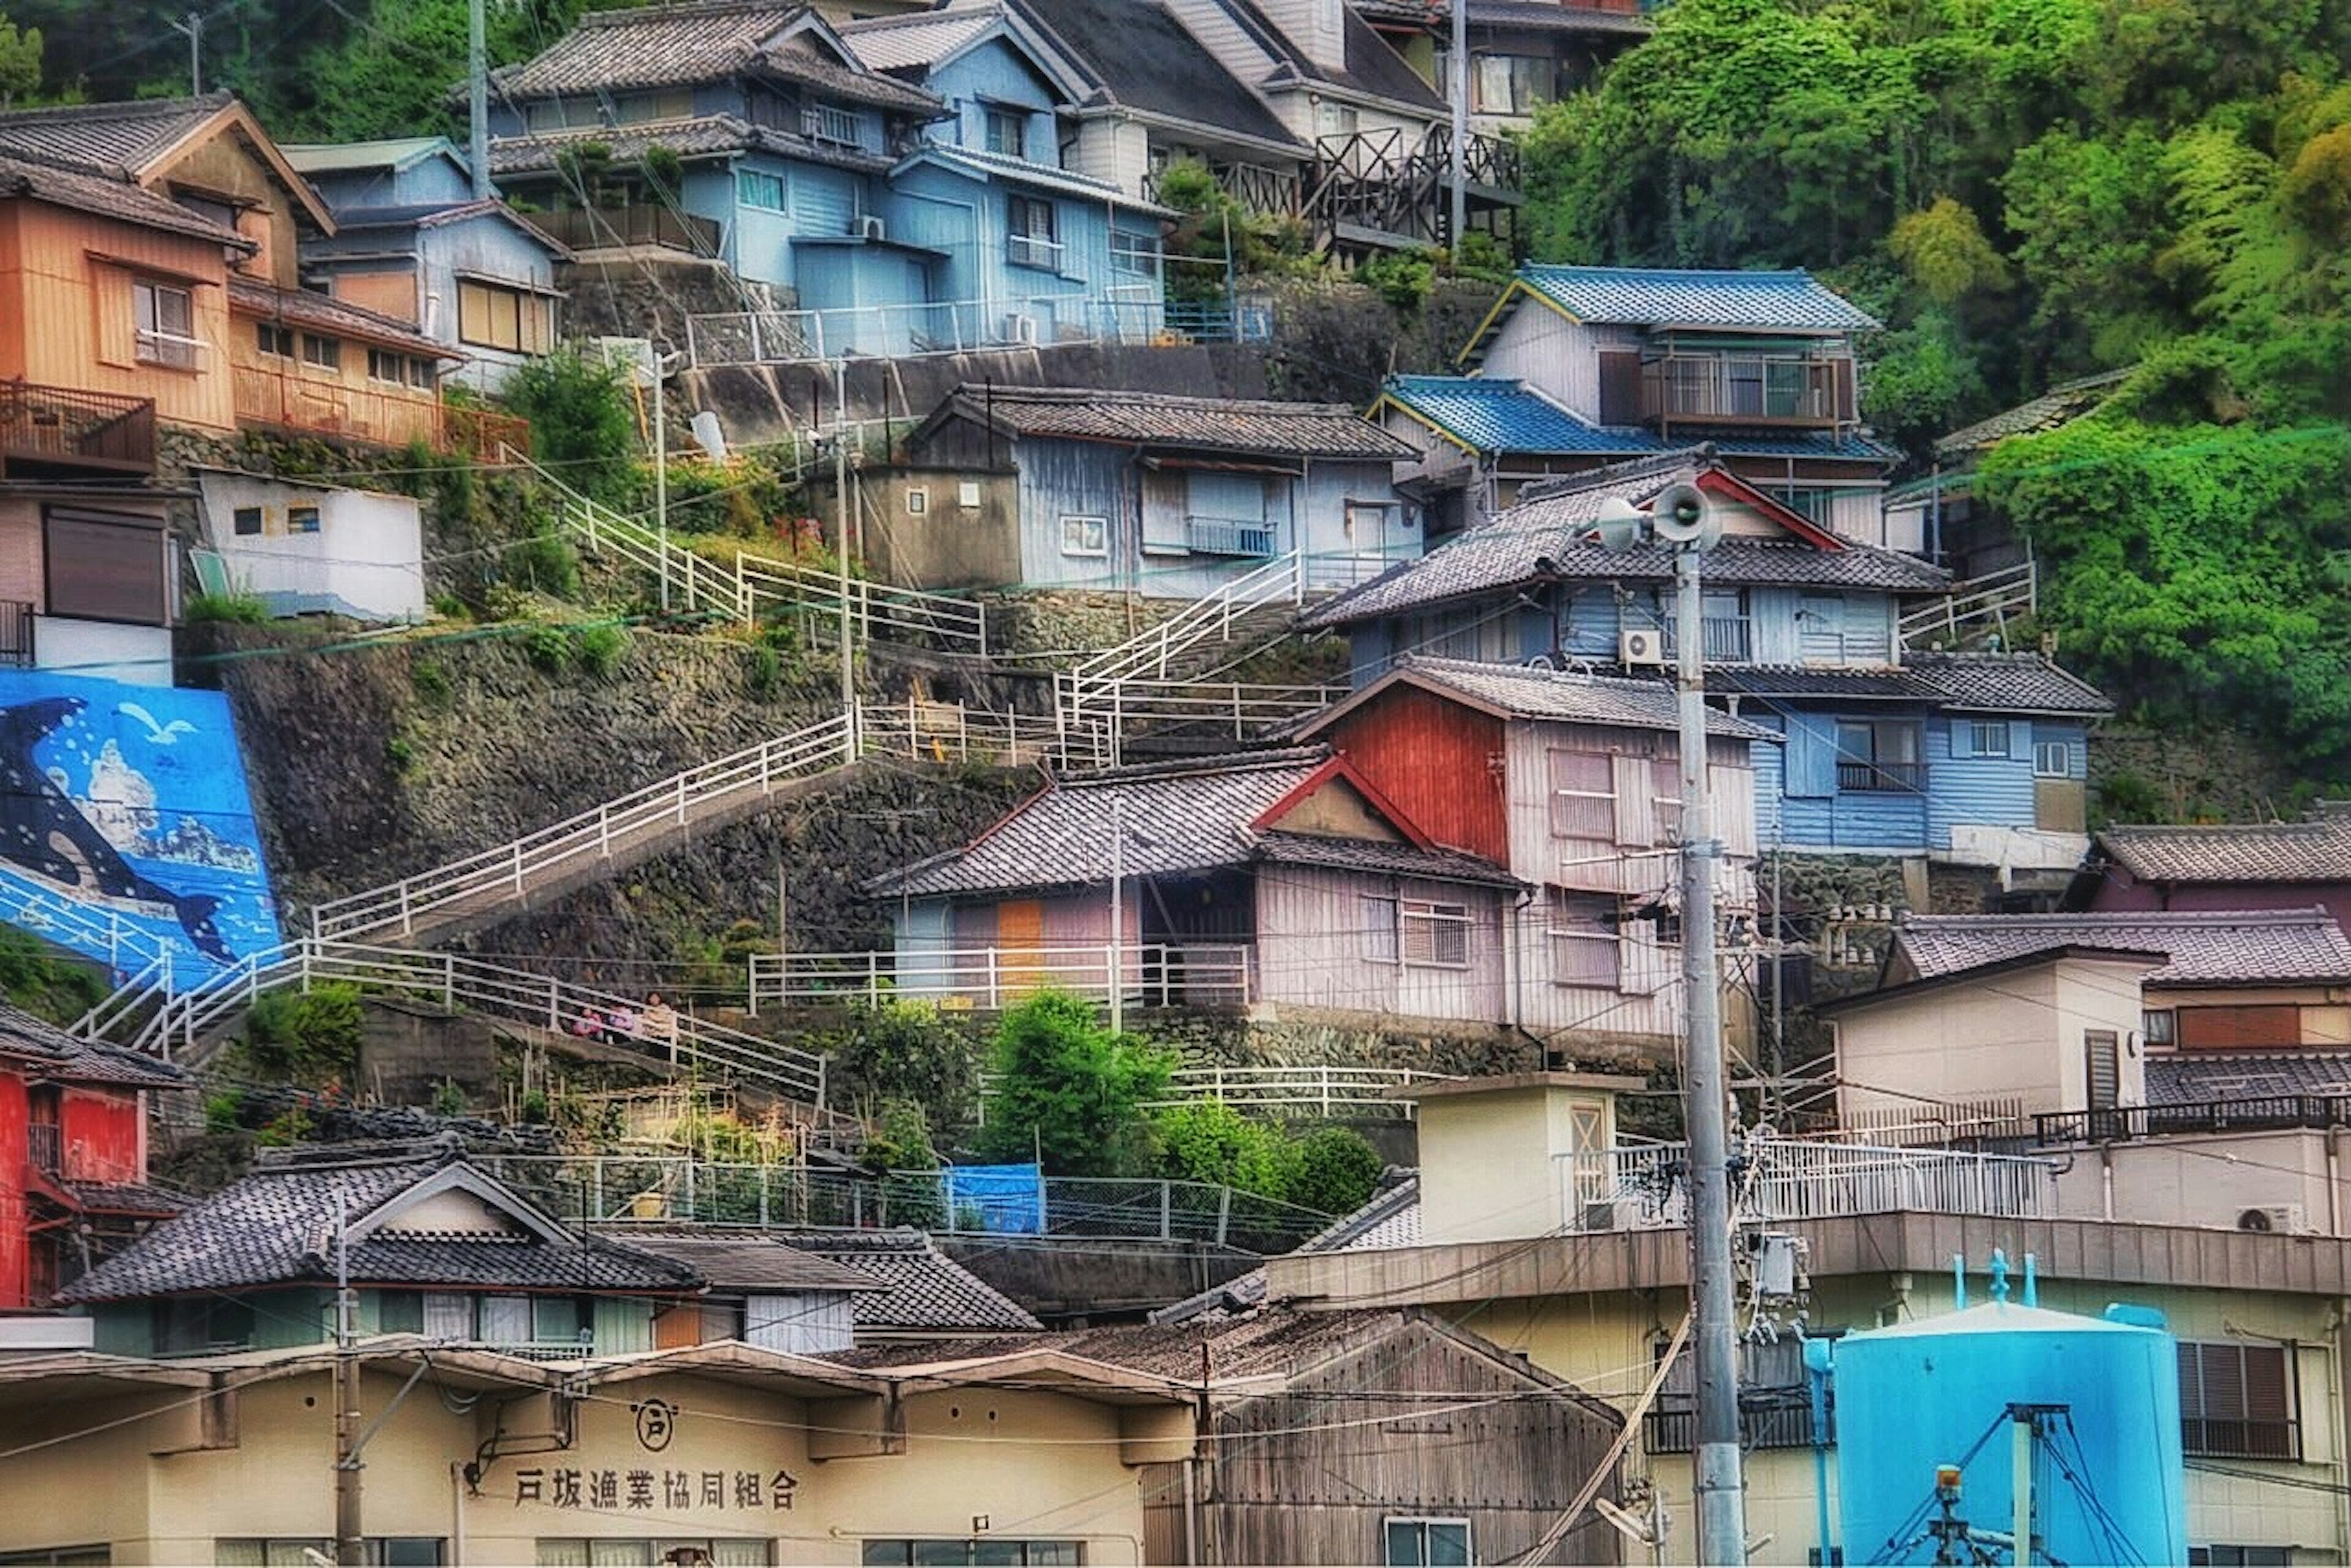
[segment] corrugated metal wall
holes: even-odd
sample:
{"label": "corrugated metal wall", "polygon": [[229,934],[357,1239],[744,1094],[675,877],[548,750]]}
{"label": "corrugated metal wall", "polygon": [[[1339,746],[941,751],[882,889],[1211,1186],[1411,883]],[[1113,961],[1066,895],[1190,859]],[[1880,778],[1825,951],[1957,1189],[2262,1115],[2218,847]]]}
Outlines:
{"label": "corrugated metal wall", "polygon": [[[1501,895],[1496,890],[1291,866],[1266,866],[1258,878],[1259,995],[1265,1001],[1422,1018],[1499,1022],[1507,1018]],[[1468,907],[1468,966],[1457,968],[1384,960],[1364,955],[1388,948],[1393,936],[1380,933],[1385,912],[1365,900],[1417,900]]]}
{"label": "corrugated metal wall", "polygon": [[1330,741],[1422,831],[1438,842],[1509,863],[1510,838],[1504,805],[1503,782],[1495,763],[1504,753],[1503,726],[1498,719],[1412,687],[1399,686],[1340,721],[1327,733]]}

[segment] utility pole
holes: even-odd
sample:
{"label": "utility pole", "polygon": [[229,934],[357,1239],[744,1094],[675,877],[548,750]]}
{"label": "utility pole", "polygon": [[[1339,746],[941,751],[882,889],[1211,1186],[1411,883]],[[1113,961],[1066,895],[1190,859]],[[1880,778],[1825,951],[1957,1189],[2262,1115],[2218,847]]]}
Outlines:
{"label": "utility pole", "polygon": [[350,1280],[347,1207],[338,1201],[337,1249],[336,1465],[335,1506],[336,1522],[336,1563],[343,1568],[362,1568],[365,1557],[361,1509],[361,1463],[359,1457],[360,1365],[355,1348],[354,1302]]}
{"label": "utility pole", "polygon": [[487,116],[486,0],[469,0],[468,26],[469,150],[473,197],[478,202],[494,198],[489,164]]}
{"label": "utility pole", "polygon": [[1450,0],[1451,50],[1450,100],[1451,121],[1450,204],[1447,246],[1458,263],[1467,223],[1467,143],[1468,136],[1469,63],[1467,0]]}
{"label": "utility pole", "polygon": [[653,415],[655,456],[656,528],[661,565],[659,597],[660,611],[666,616],[672,608],[670,546],[667,530],[667,497],[664,366],[657,338],[648,341],[653,407]]}
{"label": "utility pole", "polygon": [[203,97],[202,38],[205,21],[202,13],[191,10],[183,19],[170,22],[172,27],[190,40],[190,65],[191,96]]}
{"label": "utility pole", "polygon": [[850,508],[847,445],[849,423],[846,413],[846,355],[836,359],[836,422],[834,433],[837,532],[840,603],[841,698],[843,713],[854,733],[855,691],[850,560]]}
{"label": "utility pole", "polygon": [[1114,794],[1111,802],[1112,848],[1110,971],[1108,977],[1109,1024],[1113,1032],[1123,1031],[1123,941],[1124,815],[1123,800]]}

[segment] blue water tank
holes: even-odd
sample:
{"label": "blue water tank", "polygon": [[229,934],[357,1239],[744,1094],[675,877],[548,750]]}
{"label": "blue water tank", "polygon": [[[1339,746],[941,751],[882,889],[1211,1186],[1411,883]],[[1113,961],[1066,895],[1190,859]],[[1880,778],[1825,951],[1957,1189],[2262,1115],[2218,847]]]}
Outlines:
{"label": "blue water tank", "polygon": [[1833,1364],[1840,1543],[1846,1564],[1931,1563],[1937,1547],[1922,1531],[1940,1511],[1932,1506],[1938,1466],[1965,1463],[1958,1513],[1977,1529],[2008,1533],[2012,1519],[2013,1432],[2007,1411],[2014,1404],[2064,1406],[2045,1419],[2034,1462],[2037,1529],[2046,1547],[2034,1563],[2178,1564],[2187,1562],[2177,1348],[2170,1333],[2140,1322],[2100,1320],[2000,1301],[1936,1318],[1849,1334],[1835,1343]]}

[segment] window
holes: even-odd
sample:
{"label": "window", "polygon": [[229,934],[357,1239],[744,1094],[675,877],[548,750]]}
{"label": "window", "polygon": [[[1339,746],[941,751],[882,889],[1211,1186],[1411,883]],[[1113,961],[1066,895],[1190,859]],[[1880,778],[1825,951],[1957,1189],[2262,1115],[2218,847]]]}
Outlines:
{"label": "window", "polygon": [[545,1568],[661,1568],[664,1565],[711,1564],[716,1568],[763,1568],[771,1561],[768,1542],[765,1539],[632,1540],[602,1537],[592,1539],[539,1538],[536,1544],[536,1562]]}
{"label": "window", "polygon": [[928,495],[926,487],[910,487],[905,494],[905,510],[909,516],[924,516],[927,514],[928,503]]}
{"label": "window", "polygon": [[1061,553],[1070,556],[1106,558],[1108,554],[1107,540],[1107,519],[1098,517],[1065,517],[1061,519]]}
{"label": "window", "polygon": [[[1817,526],[1829,527],[1834,503],[1834,492],[1817,487],[1779,487],[1768,492],[1773,499]],[[1756,406],[1740,411],[1761,416],[1763,399],[1760,382],[1752,401]],[[1741,395],[1739,385],[1733,382],[1733,397]]]}
{"label": "window", "polygon": [[423,1330],[423,1296],[418,1291],[393,1291],[379,1292],[377,1296],[379,1332],[382,1333],[422,1333]]}
{"label": "window", "polygon": [[0,1568],[107,1568],[111,1563],[111,1546],[106,1543],[89,1544],[0,1552]]}
{"label": "window", "polygon": [[195,369],[201,344],[193,336],[193,294],[185,287],[146,280],[132,281],[135,357],[139,362],[179,369]]}
{"label": "window", "polygon": [[[213,1561],[221,1568],[301,1568],[319,1560],[333,1561],[334,1542],[319,1538],[216,1538]],[[373,1568],[435,1568],[444,1561],[443,1541],[438,1538],[376,1537],[364,1540],[364,1561]]]}
{"label": "window", "polygon": [[2151,1048],[2158,1047],[2168,1048],[2176,1045],[2176,1014],[2171,1009],[2145,1010],[2142,1015],[2142,1030],[2145,1043]]}
{"label": "window", "polygon": [[2293,1549],[2288,1546],[2215,1545],[2189,1548],[2188,1560],[2192,1568],[2290,1568]]}
{"label": "window", "polygon": [[256,1314],[249,1304],[234,1299],[216,1297],[170,1298],[153,1302],[153,1334],[158,1354],[198,1354],[250,1348]]}
{"label": "window", "polygon": [[532,1298],[526,1296],[486,1296],[476,1299],[476,1338],[482,1343],[494,1345],[520,1346],[534,1343]]}
{"label": "window", "polygon": [[[1802,1342],[1792,1335],[1772,1340],[1742,1342],[1737,1350],[1740,1440],[1747,1448],[1779,1448],[1810,1447],[1813,1439],[1809,1376],[1802,1364]],[[1696,1357],[1687,1347],[1672,1366],[1646,1420],[1646,1443],[1651,1454],[1691,1452],[1695,1441]],[[1828,1409],[1830,1442],[1834,1440],[1834,1389]]]}
{"label": "window", "polygon": [[421,356],[413,358],[409,361],[411,384],[416,388],[429,390],[435,385],[435,361]]}
{"label": "window", "polygon": [[869,1568],[985,1568],[988,1565],[1006,1565],[1009,1568],[1075,1568],[1083,1562],[1081,1542],[1066,1541],[1025,1541],[991,1538],[973,1541],[933,1540],[868,1540],[862,1544],[862,1563]]}
{"label": "window", "polygon": [[1155,235],[1142,235],[1113,229],[1110,240],[1111,262],[1113,272],[1129,277],[1156,278],[1161,271],[1161,251],[1159,238]]}
{"label": "window", "polygon": [[2298,1375],[2293,1347],[2275,1343],[2182,1342],[2178,1345],[2184,1451],[2191,1457],[2300,1459],[2301,1452],[2294,1394]]}
{"label": "window", "polygon": [[1472,110],[1489,115],[1531,115],[1538,106],[1552,101],[1557,96],[1557,66],[1552,58],[1542,57],[1472,54]]}
{"label": "window", "polygon": [[787,188],[782,175],[771,172],[738,169],[736,177],[737,197],[742,206],[762,210],[780,212],[787,210]]}
{"label": "window", "polygon": [[1386,964],[1398,963],[1397,918],[1397,903],[1393,897],[1364,895],[1358,898],[1359,924],[1359,956],[1366,961]]}
{"label": "window", "polygon": [[371,348],[368,351],[368,370],[371,380],[403,384],[408,379],[410,361],[407,356],[386,350]]}
{"label": "window", "polygon": [[1466,904],[1407,899],[1398,901],[1397,918],[1398,946],[1403,963],[1412,967],[1467,968],[1468,962],[1469,914]]}
{"label": "window", "polygon": [[233,514],[233,530],[235,535],[242,537],[261,535],[264,530],[264,510],[259,507],[236,507]]}
{"label": "window", "polygon": [[2010,756],[2010,727],[2006,721],[1972,720],[1954,722],[1955,752],[1960,757],[2004,758]]}
{"label": "window", "polygon": [[1840,721],[1836,725],[1836,781],[1839,791],[1903,792],[1921,790],[1925,785],[1925,770],[1920,759],[1920,726],[1915,721]]}
{"label": "window", "polygon": [[1615,834],[1615,806],[1611,759],[1602,753],[1553,749],[1548,754],[1552,791],[1550,818],[1553,837],[1613,843]]}
{"label": "window", "polygon": [[1019,110],[989,107],[984,110],[984,134],[986,150],[992,154],[1016,159],[1027,159],[1028,115]]}
{"label": "window", "polygon": [[1588,900],[1580,900],[1563,890],[1554,890],[1550,910],[1550,927],[1554,984],[1616,989],[1619,977],[1618,936]]}
{"label": "window", "polygon": [[2068,740],[2037,740],[2033,747],[2033,764],[2034,777],[2042,779],[2067,779],[2072,777],[2072,746]]}
{"label": "window", "polygon": [[289,506],[287,515],[287,530],[289,534],[315,534],[320,531],[319,508],[316,506]]}
{"label": "window", "polygon": [[1437,1568],[1440,1565],[1459,1565],[1472,1563],[1469,1521],[1463,1519],[1390,1518],[1384,1521],[1384,1563],[1391,1568]]}
{"label": "window", "polygon": [[1008,198],[1008,258],[1011,264],[1050,270],[1058,268],[1062,248],[1056,241],[1055,205],[1049,200],[1016,195]]}
{"label": "window", "polygon": [[340,370],[341,361],[341,344],[340,340],[306,332],[301,335],[301,358],[305,363],[322,369]]}
{"label": "window", "polygon": [[2085,1030],[2085,1041],[2087,1108],[2094,1112],[2112,1111],[2118,1104],[2120,1061],[2118,1038],[2114,1030]]}
{"label": "window", "polygon": [[550,304],[543,296],[476,279],[460,278],[458,289],[458,329],[460,340],[466,344],[520,353],[545,353],[549,349],[551,331]]}
{"label": "window", "polygon": [[292,358],[295,352],[294,335],[291,329],[278,323],[264,321],[256,323],[256,343],[258,350],[264,357]]}
{"label": "window", "polygon": [[54,508],[46,511],[44,537],[47,612],[52,615],[161,626],[168,622],[166,561],[170,559],[161,520],[115,514]]}

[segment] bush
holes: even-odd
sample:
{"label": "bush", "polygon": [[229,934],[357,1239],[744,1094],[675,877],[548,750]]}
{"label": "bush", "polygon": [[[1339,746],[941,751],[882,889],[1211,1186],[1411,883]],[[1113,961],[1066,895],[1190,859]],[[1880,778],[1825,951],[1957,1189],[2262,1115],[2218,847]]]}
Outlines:
{"label": "bush", "polygon": [[632,399],[624,381],[624,371],[566,348],[513,369],[504,385],[504,396],[510,411],[530,421],[536,460],[574,487],[603,499],[623,500],[632,464],[631,455],[641,444]]}
{"label": "bush", "polygon": [[1147,1172],[1155,1166],[1153,1131],[1141,1103],[1165,1092],[1175,1060],[1102,1024],[1092,1003],[1068,994],[1048,989],[1004,1013],[995,1037],[995,1065],[1000,1080],[983,1143],[987,1153],[1007,1159],[1040,1158],[1048,1174],[1065,1176],[1119,1176]]}
{"label": "bush", "polygon": [[780,682],[781,658],[775,648],[762,644],[752,649],[747,682],[752,695],[763,698],[772,695]]}
{"label": "bush", "polygon": [[434,1089],[431,1107],[436,1115],[446,1118],[461,1117],[466,1113],[468,1107],[465,1092],[453,1080],[444,1079]]}
{"label": "bush", "polygon": [[206,1134],[235,1134],[241,1129],[244,1096],[241,1091],[229,1090],[208,1095],[204,1102],[204,1123]]}
{"label": "bush", "polygon": [[1292,1165],[1287,1202],[1332,1216],[1345,1215],[1361,1207],[1375,1192],[1385,1164],[1374,1147],[1360,1134],[1347,1127],[1324,1126],[1291,1144]]}
{"label": "bush", "polygon": [[453,694],[453,685],[445,669],[435,660],[421,655],[412,659],[410,674],[413,689],[419,699],[429,706],[438,708],[445,706]]}
{"label": "bush", "polygon": [[977,1101],[977,1054],[971,1040],[944,1019],[934,1004],[887,998],[877,1004],[856,1006],[846,1027],[828,1042],[828,1091],[834,1103],[852,1107],[871,1124],[885,1124],[893,1107],[911,1108],[922,1118],[925,1144],[934,1136],[953,1140],[973,1123]]}
{"label": "bush", "polygon": [[566,628],[558,625],[538,623],[523,634],[523,646],[527,657],[533,665],[549,674],[560,674],[569,667],[573,653],[573,642]]}
{"label": "bush", "polygon": [[536,531],[508,546],[504,554],[506,580],[533,591],[565,599],[577,598],[580,589],[580,556],[570,542],[556,532],[552,523],[543,523]]}
{"label": "bush", "polygon": [[1295,1146],[1272,1125],[1246,1117],[1220,1100],[1200,1100],[1163,1111],[1155,1117],[1155,1131],[1164,1152],[1164,1172],[1169,1178],[1231,1187],[1278,1200],[1288,1200],[1295,1177]]}
{"label": "bush", "polygon": [[286,1081],[310,1082],[324,1077],[346,1077],[356,1068],[363,1030],[363,1015],[357,986],[325,983],[308,992],[277,991],[259,997],[247,1012],[246,1047],[255,1067],[269,1077]]}
{"label": "bush", "polygon": [[83,965],[53,954],[37,938],[17,927],[0,925],[0,989],[11,1002],[55,1024],[66,1025],[95,1006],[107,992],[99,974]]}
{"label": "bush", "polygon": [[624,627],[612,624],[584,626],[576,634],[576,653],[580,666],[599,679],[608,678],[617,671],[630,646],[629,633]]}
{"label": "bush", "polygon": [[183,618],[187,623],[211,622],[242,624],[265,624],[270,618],[264,601],[251,594],[201,592],[190,598],[184,604]]}

